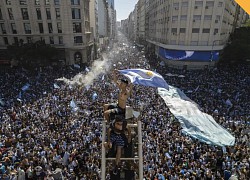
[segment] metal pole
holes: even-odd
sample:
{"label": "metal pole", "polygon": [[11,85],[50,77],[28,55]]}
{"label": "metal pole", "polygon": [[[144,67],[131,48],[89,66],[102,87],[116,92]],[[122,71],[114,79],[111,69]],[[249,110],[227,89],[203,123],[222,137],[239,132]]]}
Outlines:
{"label": "metal pole", "polygon": [[142,143],[142,126],[140,118],[137,123],[138,123],[138,143],[139,141],[138,148],[139,164],[139,179],[142,180],[143,178],[143,158]]}
{"label": "metal pole", "polygon": [[102,155],[101,170],[101,176],[102,178],[100,179],[105,180],[106,176],[106,154],[104,145],[106,138],[106,123],[104,119],[102,122]]}

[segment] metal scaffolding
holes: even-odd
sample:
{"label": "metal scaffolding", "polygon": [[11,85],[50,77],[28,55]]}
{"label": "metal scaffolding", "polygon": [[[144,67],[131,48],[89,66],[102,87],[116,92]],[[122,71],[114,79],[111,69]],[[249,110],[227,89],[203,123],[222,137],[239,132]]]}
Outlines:
{"label": "metal scaffolding", "polygon": [[[138,163],[139,180],[142,180],[143,178],[143,161],[142,144],[142,125],[140,118],[138,118],[136,122],[137,123],[131,124],[126,125],[131,128],[137,128],[138,134],[138,143],[137,141],[138,149],[138,156],[126,158],[121,157],[121,161],[137,161]],[[102,124],[102,154],[101,171],[101,179],[104,180],[105,180],[106,176],[106,162],[109,160],[114,160],[117,158],[107,158],[106,156],[106,152],[104,144],[106,139],[106,133],[107,125],[105,121],[103,121]],[[134,116],[133,118],[135,118]],[[134,143],[133,145],[135,145]]]}

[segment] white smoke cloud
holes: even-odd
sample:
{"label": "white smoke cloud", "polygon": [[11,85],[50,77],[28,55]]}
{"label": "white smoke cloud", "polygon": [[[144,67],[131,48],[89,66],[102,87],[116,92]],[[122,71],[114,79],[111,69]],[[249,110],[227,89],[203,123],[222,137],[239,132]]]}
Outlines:
{"label": "white smoke cloud", "polygon": [[112,58],[115,58],[114,54],[118,54],[120,49],[119,49],[115,47],[109,54],[102,54],[103,58],[103,60],[95,60],[90,68],[89,67],[90,71],[86,73],[87,72],[83,72],[76,75],[73,78],[69,79],[68,79],[64,77],[56,79],[56,80],[61,81],[62,81],[66,84],[71,85],[77,85],[79,86],[84,85],[85,87],[88,86],[92,85],[93,81],[101,74],[105,74],[110,70],[113,65],[114,59]]}

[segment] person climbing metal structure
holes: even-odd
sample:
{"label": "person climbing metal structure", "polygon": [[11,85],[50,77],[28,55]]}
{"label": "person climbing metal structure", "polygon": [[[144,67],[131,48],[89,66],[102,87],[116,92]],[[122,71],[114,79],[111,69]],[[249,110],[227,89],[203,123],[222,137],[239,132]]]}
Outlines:
{"label": "person climbing metal structure", "polygon": [[[133,110],[132,107],[126,106],[126,100],[130,97],[132,89],[132,85],[126,78],[118,80],[118,72],[116,69],[114,72],[114,83],[119,87],[118,104],[104,104],[104,120],[102,123],[102,174],[102,179],[104,180],[107,178],[107,174],[109,174],[111,180],[113,179],[117,180],[121,179],[128,180],[142,179],[143,173],[142,139],[141,126],[141,122],[139,118],[139,112]],[[111,165],[112,169],[109,168],[111,161],[115,162]],[[137,127],[137,131],[133,129]],[[138,170],[135,172],[136,168]],[[106,171],[109,169],[109,172]]]}

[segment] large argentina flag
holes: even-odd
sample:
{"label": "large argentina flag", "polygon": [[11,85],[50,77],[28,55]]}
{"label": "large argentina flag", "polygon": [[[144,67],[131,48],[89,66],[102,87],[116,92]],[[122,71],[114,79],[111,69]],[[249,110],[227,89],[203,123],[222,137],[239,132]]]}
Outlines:
{"label": "large argentina flag", "polygon": [[201,111],[200,110],[197,104],[190,99],[179,89],[169,85],[169,90],[164,89],[162,88],[158,88],[158,93],[164,100],[171,112],[179,121],[181,125],[183,132],[205,143],[210,144],[221,146],[233,146],[235,142],[235,138],[224,128],[217,123],[216,122],[211,115],[209,115]]}
{"label": "large argentina flag", "polygon": [[161,75],[155,72],[149,70],[141,69],[126,69],[122,70],[119,70],[120,73],[129,78],[132,84],[143,85],[143,86],[158,87],[167,89],[169,88],[168,85],[164,79]]}

